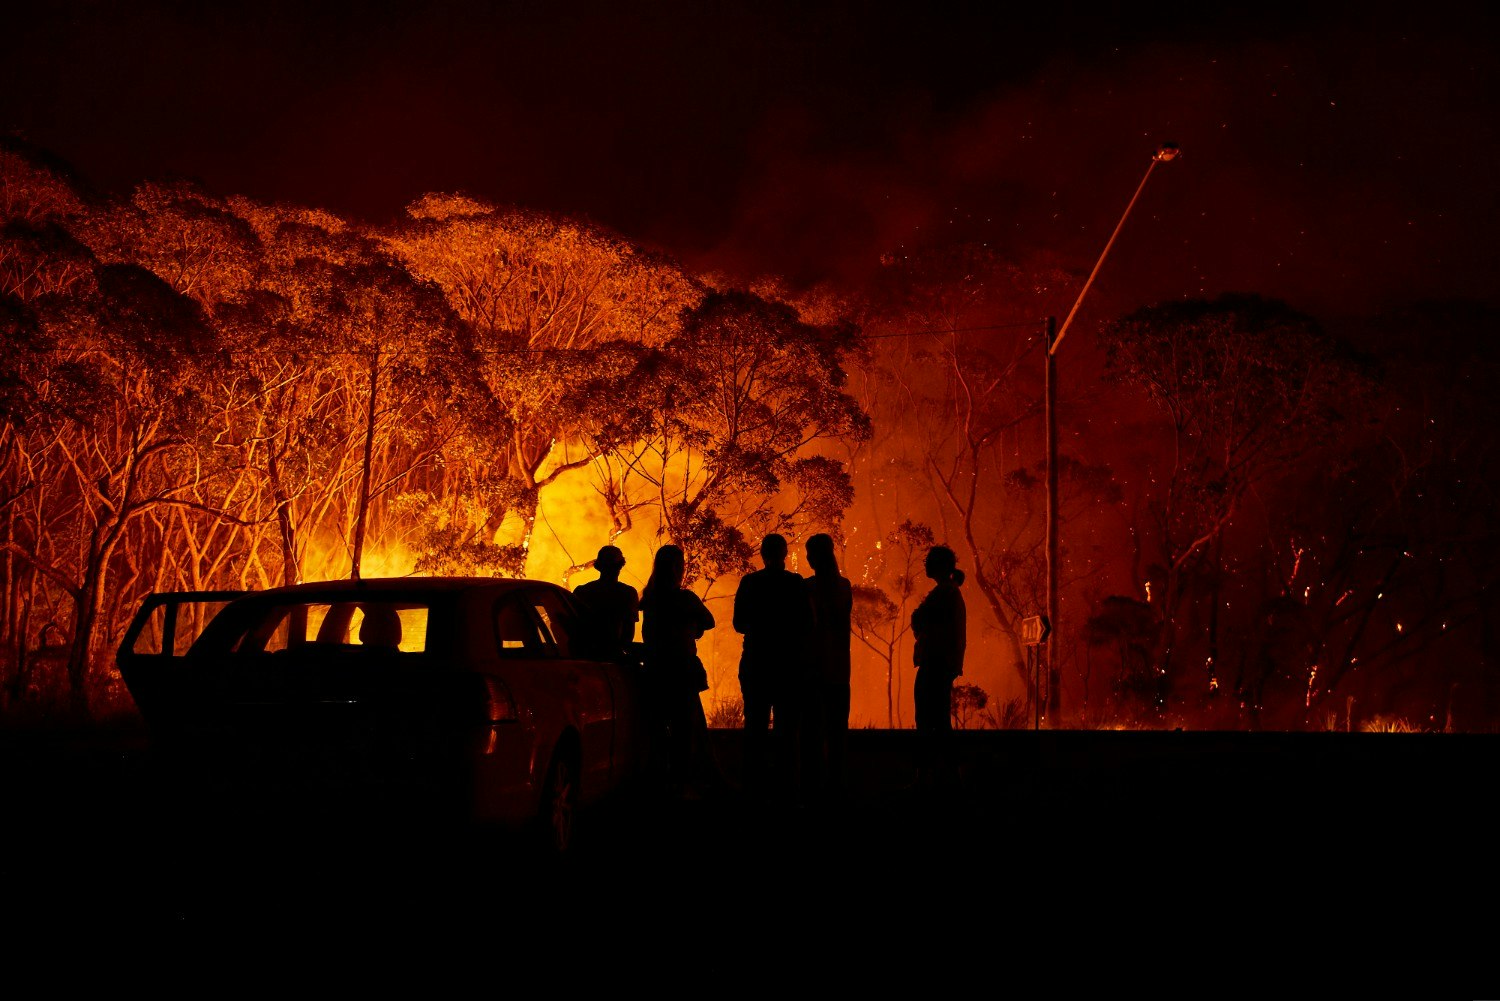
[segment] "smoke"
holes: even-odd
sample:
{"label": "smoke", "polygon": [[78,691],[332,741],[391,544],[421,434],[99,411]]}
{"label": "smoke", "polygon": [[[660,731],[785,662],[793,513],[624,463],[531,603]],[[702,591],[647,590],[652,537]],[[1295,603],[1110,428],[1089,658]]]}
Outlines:
{"label": "smoke", "polygon": [[1160,142],[1177,141],[1185,155],[1152,180],[1089,306],[1100,318],[1160,299],[1250,289],[1320,312],[1372,312],[1395,301],[1442,296],[1493,297],[1493,262],[1485,247],[1497,221],[1495,202],[1482,194],[1497,145],[1493,120],[1494,76],[1485,32],[1471,33],[1470,18],[1412,34],[1376,20],[1320,26],[1266,41],[1147,43],[1081,57],[1058,55],[1033,74],[949,116],[915,102],[889,109],[880,135],[856,149],[827,147],[807,110],[790,104],[774,109],[763,122],[744,174],[731,228],[694,263],[727,270],[778,270],[802,284],[831,278],[856,287],[871,278],[882,255],[897,256],[952,242],[981,241],[1022,263],[1049,254],[1085,272],[1098,254]]}
{"label": "smoke", "polygon": [[168,172],[200,177],[211,190],[317,205],[365,219],[390,218],[421,191],[467,189],[495,201],[591,216],[707,269],[860,283],[881,257],[957,238],[983,240],[1022,259],[1053,252],[1079,268],[1091,264],[1157,143],[1176,140],[1186,153],[1147,195],[1095,304],[1117,312],[1163,297],[1257,290],[1314,311],[1369,312],[1400,298],[1493,294],[1491,165],[1495,160],[1494,13],[1474,4],[1426,4],[1406,12],[1352,5],[1257,5],[1252,9],[1041,6],[883,13],[851,5],[681,4],[647,14],[601,5],[524,9],[479,4],[395,6],[368,17],[290,4],[216,5],[212,13],[150,3],[80,15],[66,3],[16,11],[0,41],[0,129],[17,129],[110,186]]}

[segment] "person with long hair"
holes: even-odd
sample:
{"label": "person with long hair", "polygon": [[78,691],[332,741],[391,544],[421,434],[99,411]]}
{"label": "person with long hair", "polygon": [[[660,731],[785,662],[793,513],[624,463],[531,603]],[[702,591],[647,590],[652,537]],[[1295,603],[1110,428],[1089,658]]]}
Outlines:
{"label": "person with long hair", "polygon": [[699,693],[708,688],[706,672],[697,654],[697,640],[716,623],[713,615],[696,593],[684,587],[685,557],[682,548],[670,544],[662,546],[655,555],[652,570],[640,599],[645,666],[659,722],[666,728],[667,775],[670,785],[680,793],[690,793],[706,754],[706,721]]}
{"label": "person with long hair", "polygon": [[952,728],[951,705],[953,683],[962,674],[966,642],[966,609],[960,588],[966,576],[957,566],[956,554],[945,545],[931,547],[924,561],[925,573],[936,584],[913,612],[911,624],[915,638],[914,661],[917,668],[914,689],[917,729],[927,734],[919,767],[919,784],[931,784],[937,770],[945,767],[947,751],[946,736]]}
{"label": "person with long hair", "polygon": [[813,611],[812,665],[805,738],[805,770],[815,791],[834,798],[842,792],[850,705],[852,587],[849,580],[840,574],[833,537],[822,532],[809,538],[805,545],[807,561],[814,574],[805,580]]}

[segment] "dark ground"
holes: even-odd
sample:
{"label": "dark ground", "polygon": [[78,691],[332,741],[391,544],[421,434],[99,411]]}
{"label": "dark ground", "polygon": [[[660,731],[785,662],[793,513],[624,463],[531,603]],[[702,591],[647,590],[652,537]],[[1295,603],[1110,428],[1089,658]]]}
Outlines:
{"label": "dark ground", "polygon": [[[1360,973],[1409,964],[1469,985],[1461,969],[1481,969],[1494,985],[1497,851],[1493,813],[1500,735],[1024,731],[956,733],[954,778],[935,792],[912,788],[915,733],[871,730],[851,732],[849,789],[843,803],[815,809],[753,805],[737,792],[739,734],[715,731],[714,753],[728,782],[721,792],[691,802],[648,797],[586,813],[575,856],[559,862],[540,856],[520,840],[326,795],[289,802],[216,779],[212,761],[186,779],[132,726],[85,731],[0,733],[9,800],[2,852],[7,921],[24,931],[86,923],[115,935],[274,935],[305,943],[375,930],[398,938],[472,936],[505,942],[513,959],[612,953],[620,964],[666,956],[735,983],[786,960],[800,969],[883,971],[934,969],[954,977],[994,967],[1057,978],[1142,974],[1168,956],[1251,978],[1267,964],[1308,962]],[[1119,966],[1076,965],[1083,956],[1110,955]],[[1454,988],[1465,997],[1486,996],[1481,986]]]}

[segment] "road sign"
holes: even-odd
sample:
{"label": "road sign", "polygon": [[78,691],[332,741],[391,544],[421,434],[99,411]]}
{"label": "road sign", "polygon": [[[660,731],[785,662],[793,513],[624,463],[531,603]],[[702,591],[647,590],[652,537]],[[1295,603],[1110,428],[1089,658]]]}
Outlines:
{"label": "road sign", "polygon": [[1025,618],[1021,623],[1021,637],[1024,644],[1028,646],[1035,646],[1045,643],[1050,633],[1050,623],[1045,615],[1038,615]]}

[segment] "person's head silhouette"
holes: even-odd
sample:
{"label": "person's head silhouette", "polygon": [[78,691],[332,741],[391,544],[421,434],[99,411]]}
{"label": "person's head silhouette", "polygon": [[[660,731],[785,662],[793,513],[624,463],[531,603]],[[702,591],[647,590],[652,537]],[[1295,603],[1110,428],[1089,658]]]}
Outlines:
{"label": "person's head silhouette", "polygon": [[808,563],[816,574],[838,574],[838,568],[833,537],[825,533],[818,533],[809,538],[805,545]]}
{"label": "person's head silhouette", "polygon": [[964,572],[956,567],[956,555],[952,549],[943,545],[931,547],[924,561],[924,568],[927,576],[940,584],[951,583],[961,586],[965,578]]}
{"label": "person's head silhouette", "polygon": [[668,544],[658,549],[653,560],[653,568],[643,591],[642,599],[643,603],[654,601],[673,591],[680,590],[685,576],[685,555],[683,550],[676,545]]}
{"label": "person's head silhouette", "polygon": [[391,651],[399,650],[402,637],[402,625],[397,611],[389,605],[370,605],[363,608],[364,613],[359,632],[360,645],[370,648]]}
{"label": "person's head silhouette", "polygon": [[617,580],[620,572],[626,563],[624,555],[618,547],[611,545],[607,545],[600,548],[594,562],[595,569],[599,572],[601,579],[610,580]]}
{"label": "person's head silhouette", "polygon": [[784,537],[779,534],[771,533],[764,537],[760,547],[760,552],[764,563],[767,568],[779,568],[784,567],[788,551],[788,546]]}

